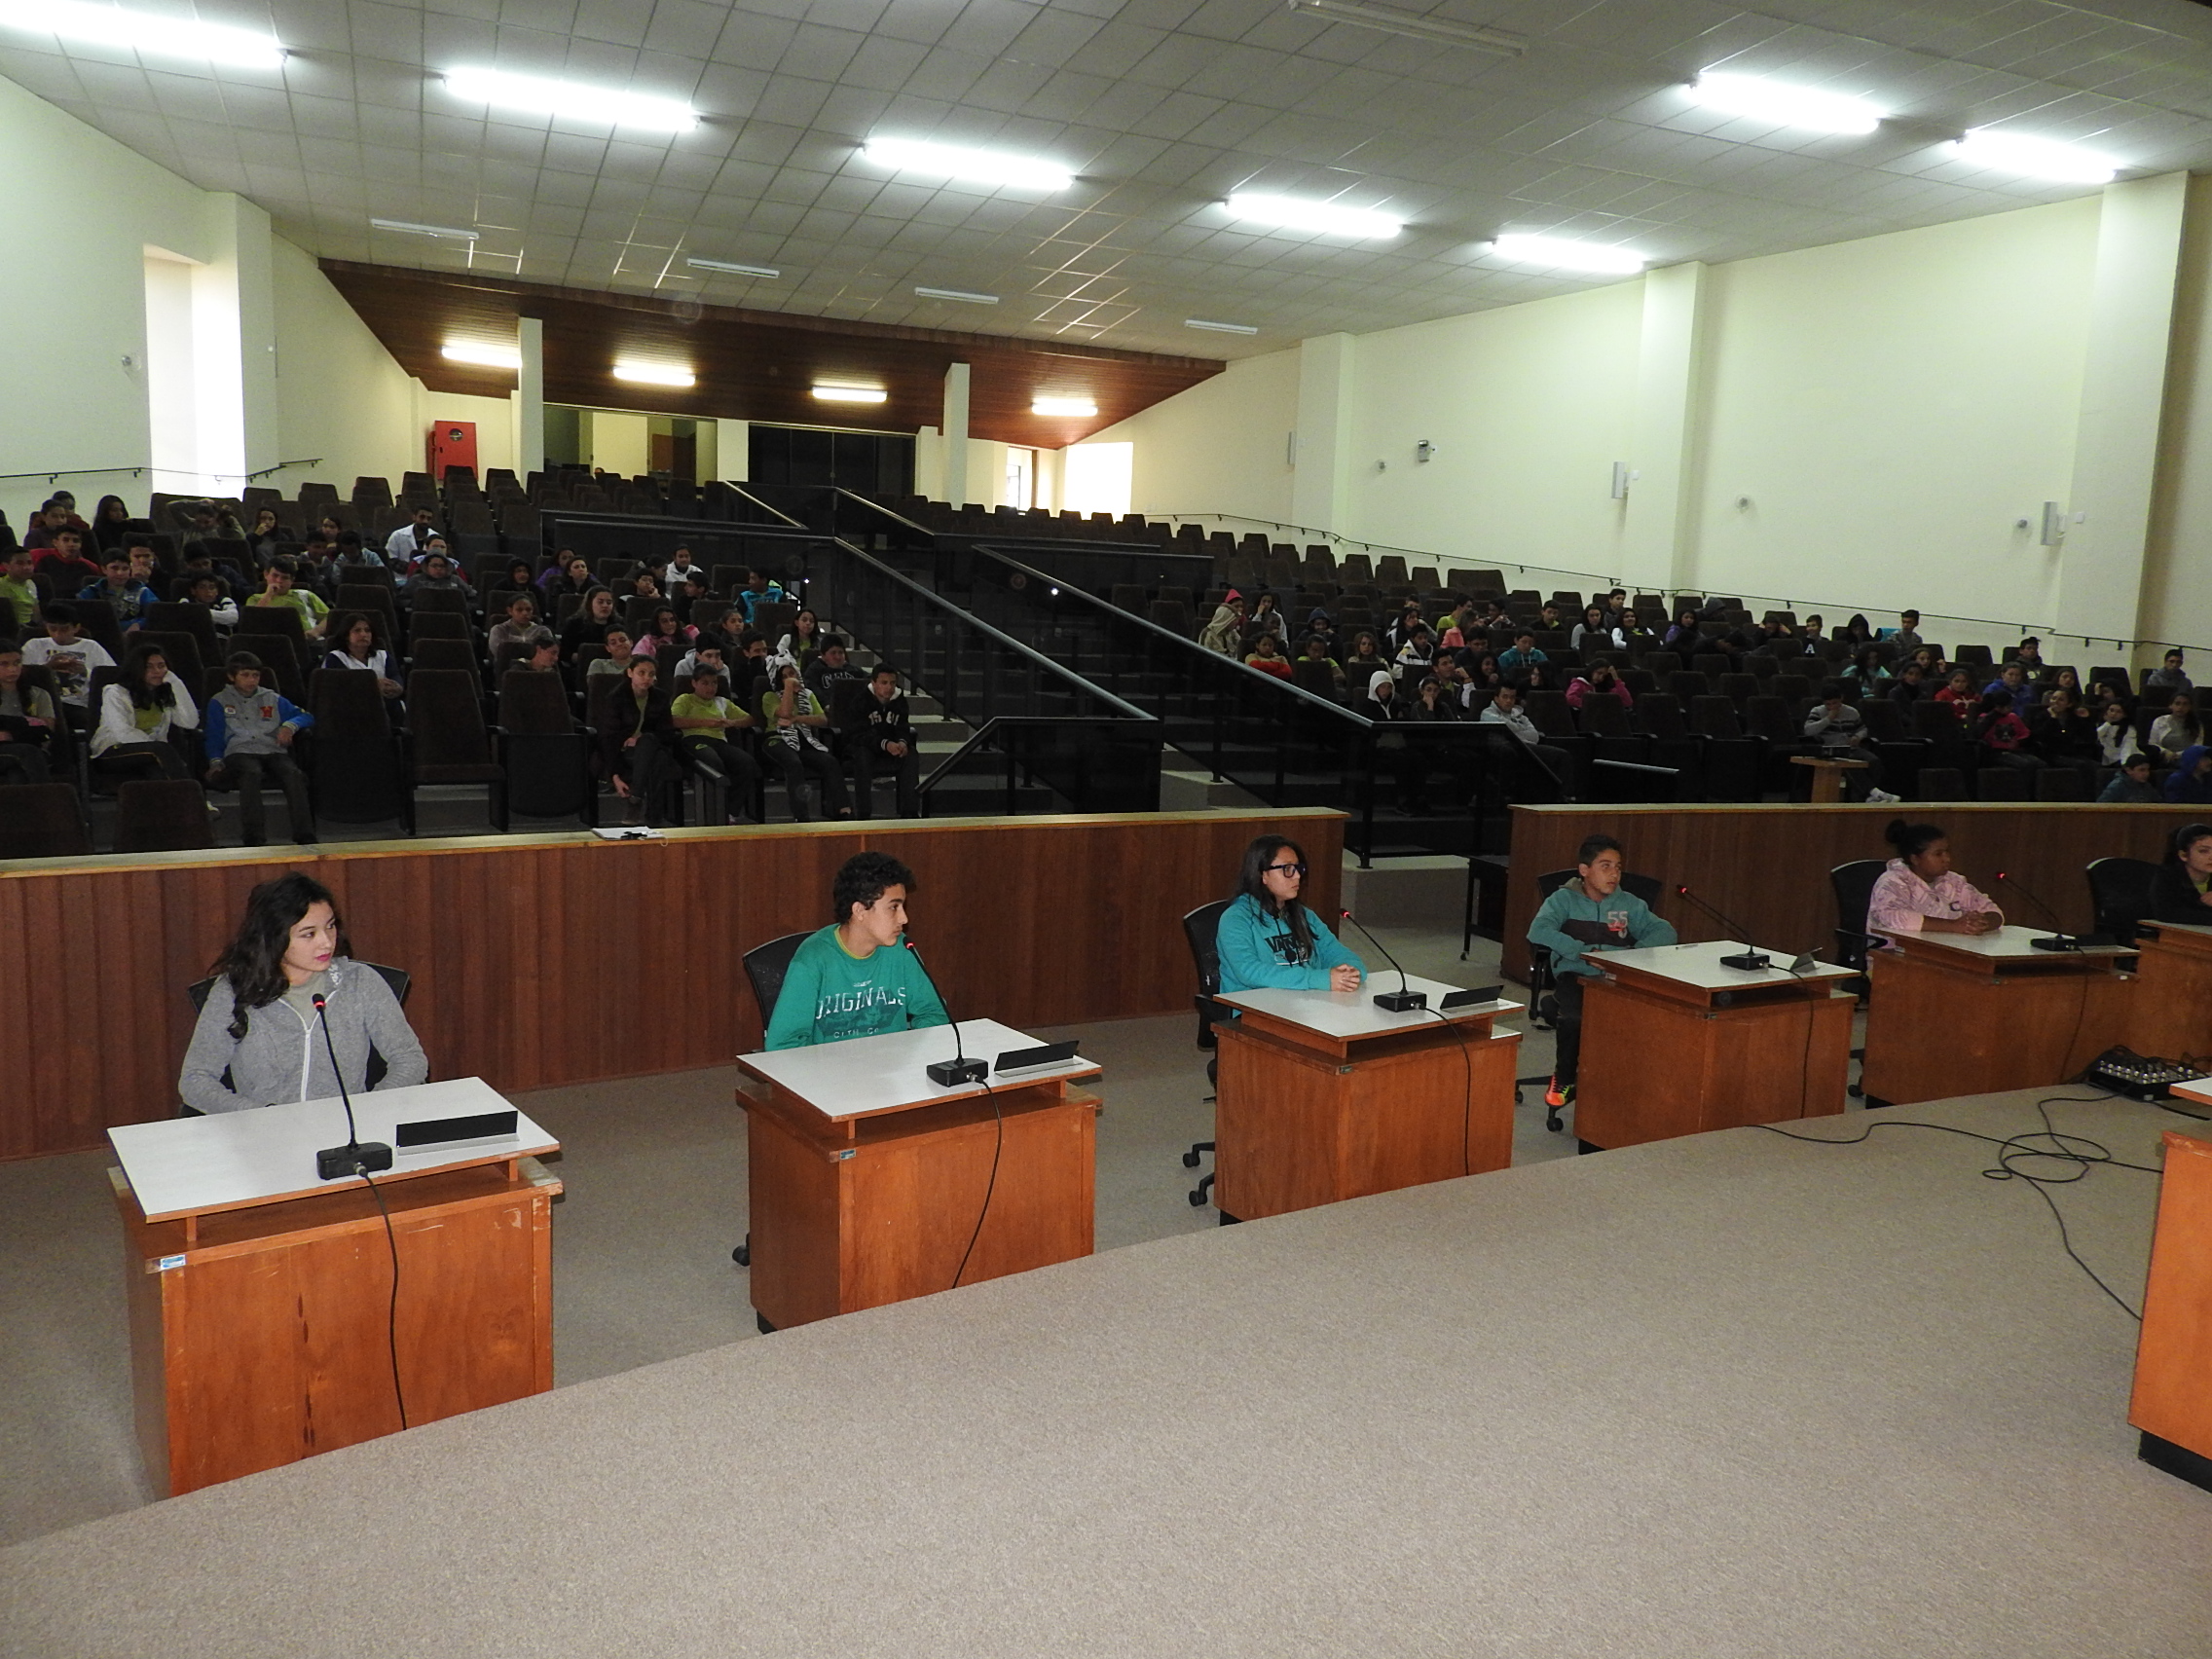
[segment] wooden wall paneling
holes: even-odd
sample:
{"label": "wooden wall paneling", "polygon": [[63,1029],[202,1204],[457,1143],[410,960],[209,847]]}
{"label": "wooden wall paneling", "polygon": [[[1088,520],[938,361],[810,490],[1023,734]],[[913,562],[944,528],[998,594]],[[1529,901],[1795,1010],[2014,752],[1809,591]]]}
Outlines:
{"label": "wooden wall paneling", "polygon": [[298,867],[332,888],[357,956],[408,969],[414,982],[407,1011],[437,1078],[478,1076],[508,1092],[727,1062],[763,1039],[741,961],[744,950],[778,935],[826,925],[834,869],[863,846],[883,847],[917,869],[916,935],[955,1012],[1035,1027],[1185,1011],[1195,984],[1179,917],[1191,907],[1229,893],[1243,848],[1255,834],[1284,827],[1308,846],[1313,907],[1333,916],[1340,886],[1342,816],[1314,811],[1279,814],[1173,814],[675,831],[658,842],[609,843],[571,834],[380,843],[281,858],[237,850],[121,860],[21,861],[0,866],[0,976],[36,993],[0,1016],[0,1033],[27,1062],[0,1068],[0,1157],[35,1156],[99,1145],[106,1126],[173,1113],[176,1073],[194,1022],[183,988],[205,974],[258,882]]}
{"label": "wooden wall paneling", "polygon": [[1831,961],[1835,917],[1827,871],[1854,859],[1889,857],[1881,830],[1894,816],[1936,822],[1947,830],[1959,870],[2005,905],[2009,919],[2027,926],[2048,926],[2046,916],[1994,879],[2000,869],[2014,875],[2051,906],[2069,930],[2087,931],[2094,920],[2083,869],[2094,858],[2116,855],[2159,861],[2171,830],[2190,819],[2187,808],[2063,804],[1893,806],[1775,804],[1674,807],[1516,807],[1505,909],[1504,971],[1525,981],[1528,970],[1527,927],[1535,910],[1534,880],[1541,872],[1572,866],[1579,842],[1592,833],[1609,833],[1625,843],[1630,869],[1658,877],[1667,887],[1658,909],[1687,941],[1719,939],[1726,929],[1671,891],[1684,883],[1756,935],[1761,947],[1815,951]]}

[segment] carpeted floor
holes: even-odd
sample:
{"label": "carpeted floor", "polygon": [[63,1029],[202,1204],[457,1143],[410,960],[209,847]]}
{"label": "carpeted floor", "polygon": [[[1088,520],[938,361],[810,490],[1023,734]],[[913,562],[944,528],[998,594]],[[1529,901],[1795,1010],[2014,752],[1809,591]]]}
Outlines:
{"label": "carpeted floor", "polygon": [[[2136,1326],[2063,1253],[2050,1212],[2026,1184],[1984,1179],[1994,1149],[1949,1133],[1883,1125],[1862,1146],[1821,1148],[1748,1129],[1527,1166],[1229,1229],[1200,1229],[1004,1280],[696,1353],[377,1442],[20,1545],[0,1556],[0,1652],[28,1655],[441,1655],[1508,1654],[1652,1656],[2203,1655],[2212,1626],[2212,1497],[2136,1462],[2124,1414]],[[2055,1194],[2081,1256],[2131,1303],[2139,1299],[2157,1177],[2102,1167]],[[2149,1165],[2171,1116],[2109,1100],[2050,1107],[2059,1125]],[[2039,1127],[2031,1093],[1910,1109],[1910,1118],[2000,1136]],[[1836,1139],[1906,1117],[1896,1112],[1824,1121],[1808,1132]]]}

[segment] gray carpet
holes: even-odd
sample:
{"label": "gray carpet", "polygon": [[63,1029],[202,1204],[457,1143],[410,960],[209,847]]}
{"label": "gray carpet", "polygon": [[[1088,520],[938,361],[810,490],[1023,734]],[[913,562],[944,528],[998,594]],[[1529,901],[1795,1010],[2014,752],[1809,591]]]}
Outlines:
{"label": "gray carpet", "polygon": [[[2062,1254],[2049,1212],[2024,1184],[1983,1179],[1991,1149],[1951,1135],[1887,1127],[1860,1148],[1808,1147],[1751,1129],[1538,1164],[1234,1228],[1202,1231],[611,1376],[65,1531],[0,1553],[0,1651],[28,1655],[216,1655],[1175,1654],[2202,1655],[2212,1620],[2212,1497],[2138,1464],[2123,1419],[2136,1327]],[[2103,1168],[2057,1195],[2082,1255],[2131,1302],[2139,1298],[2157,1179]],[[2060,1125],[2154,1163],[2163,1114],[2111,1102],[2054,1107]],[[1910,1112],[2001,1135],[2038,1126],[2025,1094]],[[1895,1114],[1853,1115],[1815,1131],[1839,1136]]]}

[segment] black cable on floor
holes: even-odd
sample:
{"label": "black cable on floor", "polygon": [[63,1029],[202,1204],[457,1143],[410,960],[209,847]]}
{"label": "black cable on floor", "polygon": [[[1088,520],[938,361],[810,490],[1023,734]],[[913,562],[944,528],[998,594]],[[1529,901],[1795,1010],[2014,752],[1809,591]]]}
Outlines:
{"label": "black cable on floor", "polygon": [[356,1171],[374,1198],[384,1221],[391,1266],[391,1282],[387,1309],[387,1349],[395,1397],[402,1430],[410,1427],[396,1350],[396,1307],[399,1289],[400,1267],[392,1222],[377,1183],[364,1171]]}
{"label": "black cable on floor", "polygon": [[986,1219],[992,1198],[1003,1151],[1004,1133],[1003,1110],[996,1098],[995,1091],[986,1078],[980,1083],[985,1095],[992,1105],[996,1124],[996,1136],[985,1195],[977,1219],[951,1284],[951,1288],[958,1288]]}
{"label": "black cable on floor", "polygon": [[[2087,1096],[2046,1096],[2034,1104],[2045,1128],[2008,1137],[1996,1137],[1945,1124],[1885,1117],[1869,1124],[1863,1132],[1847,1140],[1814,1136],[1764,1124],[1751,1126],[1806,1144],[1846,1147],[1863,1144],[1877,1130],[1888,1126],[1937,1130],[1999,1148],[1996,1164],[1980,1172],[1987,1180],[2021,1180],[2035,1191],[2052,1214],[2066,1254],[2102,1292],[2138,1323],[2143,1316],[2107,1284],[2075,1250],[2064,1217],[2046,1188],[2082,1181],[2093,1166],[2100,1165],[2162,1175],[2158,1166],[2128,1163],[2114,1157],[2108,1148],[2091,1139],[2056,1130],[2046,1108],[2057,1103],[2099,1103],[2120,1097],[2107,1091]],[[2038,1174],[2023,1164],[2046,1160],[2069,1167],[2069,1174]]]}

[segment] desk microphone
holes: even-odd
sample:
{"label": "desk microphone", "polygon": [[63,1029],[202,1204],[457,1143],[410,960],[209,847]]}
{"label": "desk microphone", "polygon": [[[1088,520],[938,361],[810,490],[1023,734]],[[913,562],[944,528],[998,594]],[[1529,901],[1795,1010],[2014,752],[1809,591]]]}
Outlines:
{"label": "desk microphone", "polygon": [[2052,921],[2054,931],[2051,936],[2030,939],[2030,948],[2050,951],[2079,950],[2086,942],[2103,942],[2094,936],[2068,935],[2054,910],[2028,887],[2005,871],[2001,870],[1996,873],[1996,881],[2018,891]]}
{"label": "desk microphone", "polygon": [[944,1007],[955,1038],[956,1056],[948,1061],[934,1062],[925,1067],[926,1074],[933,1083],[947,1088],[986,1082],[989,1062],[981,1057],[965,1057],[957,1021],[951,1014],[949,1005],[913,941],[906,938],[903,942]]}
{"label": "desk microphone", "polygon": [[381,1143],[362,1143],[358,1142],[352,1107],[328,1027],[324,995],[317,993],[312,999],[322,1031],[348,1121],[349,1140],[345,1146],[318,1151],[316,1155],[318,1177],[326,1180],[386,1170],[393,1166],[393,1154],[390,1146]]}
{"label": "desk microphone", "polygon": [[1736,921],[1706,902],[1685,885],[1677,885],[1675,892],[1717,920],[1734,935],[1745,938],[1747,948],[1743,953],[1718,959],[1721,966],[1748,972],[1761,971],[1772,967],[1771,958],[1749,947],[1749,933]]}
{"label": "desk microphone", "polygon": [[1401,987],[1395,991],[1377,993],[1372,998],[1373,1003],[1388,1012],[1399,1013],[1425,1010],[1427,1002],[1426,994],[1410,989],[1405,972],[1382,943],[1348,909],[1340,909],[1341,918],[1358,928],[1362,935],[1382,953],[1390,966],[1399,973]]}

